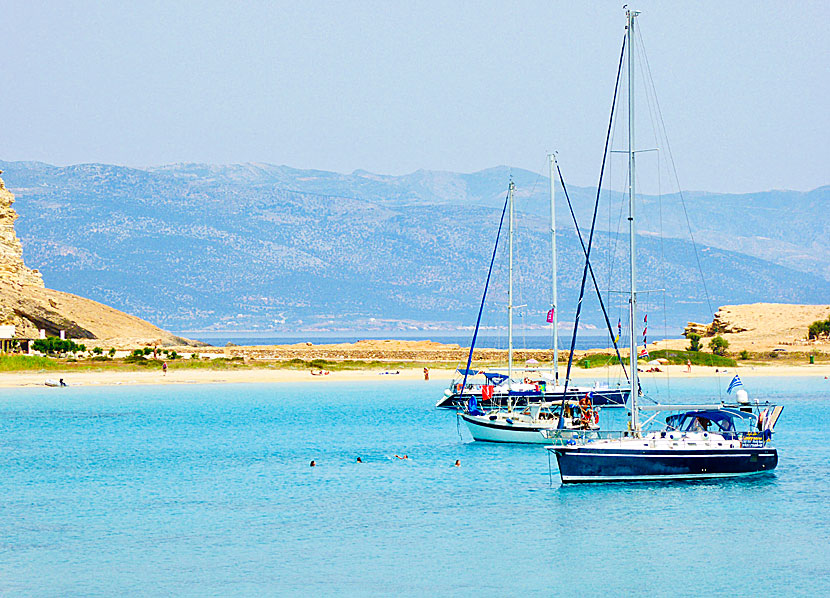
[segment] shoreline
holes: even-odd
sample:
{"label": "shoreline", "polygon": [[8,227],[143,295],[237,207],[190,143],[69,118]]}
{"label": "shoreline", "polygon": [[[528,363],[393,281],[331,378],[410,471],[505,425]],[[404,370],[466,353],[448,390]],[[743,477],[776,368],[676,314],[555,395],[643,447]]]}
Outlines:
{"label": "shoreline", "polygon": [[[333,371],[324,376],[314,376],[307,370],[257,368],[233,370],[221,369],[171,369],[165,374],[157,370],[137,371],[114,370],[110,371],[72,371],[50,370],[0,373],[0,388],[46,388],[45,381],[63,378],[70,387],[140,385],[221,384],[315,383],[322,384],[337,382],[423,381],[423,368],[419,367],[397,368],[389,370],[367,369]],[[691,378],[717,377],[729,380],[737,373],[743,380],[766,377],[813,377],[830,381],[830,364],[799,365],[740,365],[736,367],[718,368],[707,366],[693,366],[690,374],[683,365],[662,366],[663,371],[658,373],[640,372],[641,380],[679,380]],[[587,370],[577,369],[572,372],[572,380],[616,380],[620,374],[617,368],[602,367]],[[454,368],[430,368],[430,381],[440,381],[449,384],[455,372]],[[389,375],[388,371],[400,373]]]}

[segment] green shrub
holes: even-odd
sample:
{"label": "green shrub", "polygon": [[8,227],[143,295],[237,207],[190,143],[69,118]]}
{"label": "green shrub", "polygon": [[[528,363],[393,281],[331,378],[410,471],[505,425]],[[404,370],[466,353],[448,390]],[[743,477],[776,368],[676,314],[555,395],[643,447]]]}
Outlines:
{"label": "green shrub", "polygon": [[729,345],[728,341],[725,340],[722,336],[718,335],[710,341],[709,346],[713,354],[721,356],[724,356]]}
{"label": "green shrub", "polygon": [[92,351],[94,354],[99,356],[103,354],[103,350],[101,347],[97,347],[97,346],[93,348]]}
{"label": "green shrub", "polygon": [[76,352],[82,350],[79,345],[70,340],[63,340],[58,337],[52,337],[54,336],[43,339],[37,339],[32,344],[32,348],[35,350],[48,355],[61,354],[72,352]]}
{"label": "green shrub", "polygon": [[695,352],[699,351],[701,347],[700,342],[701,336],[695,333],[689,333],[686,337],[690,342],[689,351]]}
{"label": "green shrub", "polygon": [[142,349],[134,349],[128,358],[139,358],[143,359],[145,354],[144,353]]}
{"label": "green shrub", "polygon": [[170,351],[168,355],[169,359],[174,360],[179,358],[180,357],[176,351],[174,350],[172,351]]}
{"label": "green shrub", "polygon": [[750,356],[748,351],[746,350],[742,350],[740,353],[740,359],[745,360],[749,359]]}
{"label": "green shrub", "polygon": [[108,352],[108,354],[110,357],[114,357],[116,353],[116,349],[113,347],[112,346]]}
{"label": "green shrub", "polygon": [[808,329],[808,339],[816,339],[822,336],[830,336],[830,317],[826,320],[819,320],[811,324]]}

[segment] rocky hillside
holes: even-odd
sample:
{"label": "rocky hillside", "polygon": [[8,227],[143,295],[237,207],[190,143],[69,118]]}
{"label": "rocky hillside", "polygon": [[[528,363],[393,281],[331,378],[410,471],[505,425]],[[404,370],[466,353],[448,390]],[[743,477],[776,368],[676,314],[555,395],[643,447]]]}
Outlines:
{"label": "rocky hillside", "polygon": [[[764,303],[743,305],[728,305],[720,307],[711,324],[688,323],[686,333],[694,332],[704,337],[712,337],[720,334],[730,343],[729,352],[735,352],[743,350],[754,351],[765,351],[777,348],[801,351],[816,348],[827,350],[827,341],[807,341],[807,329],[813,322],[830,318],[830,305],[803,305]],[[708,341],[704,340],[703,344],[708,346]]]}
{"label": "rocky hillside", "polygon": [[15,325],[17,337],[37,338],[40,329],[45,329],[47,334],[57,336],[61,330],[66,332],[67,338],[88,340],[103,346],[129,347],[149,343],[168,345],[188,344],[192,342],[173,335],[145,321],[96,302],[70,294],[45,288],[41,275],[38,271],[27,268],[22,258],[22,247],[15,231],[15,221],[18,216],[12,206],[15,197],[5,186],[4,181],[0,178],[0,324]]}
{"label": "rocky hillside", "polygon": [[[470,174],[422,171],[398,177],[356,172],[348,175],[259,164],[216,166],[186,164],[144,169],[97,164],[61,167],[29,162],[0,163],[18,198],[19,228],[27,261],[40,269],[48,285],[93,298],[175,330],[276,330],[284,332],[450,328],[474,324],[509,175],[517,184],[516,288],[520,325],[544,326],[550,291],[547,180],[534,173],[501,167]],[[824,250],[830,223],[827,188],[808,193],[778,192],[748,196],[687,195],[687,207],[698,242],[697,256],[686,232],[684,209],[670,196],[658,207],[654,198],[642,197],[638,271],[642,289],[667,289],[666,294],[643,294],[640,310],[649,314],[652,332],[664,322],[677,333],[688,320],[708,321],[719,304],[764,302],[830,303],[830,280],[824,275],[830,249]],[[595,241],[594,268],[604,291],[624,288],[627,237],[617,196],[603,204]],[[561,321],[572,318],[584,262],[564,202],[558,206]],[[499,254],[484,325],[505,325],[506,251]],[[582,225],[587,224],[593,190],[573,188],[571,194]],[[624,296],[610,293],[611,319],[624,318]],[[583,323],[599,326],[601,321],[594,301],[583,309]]]}

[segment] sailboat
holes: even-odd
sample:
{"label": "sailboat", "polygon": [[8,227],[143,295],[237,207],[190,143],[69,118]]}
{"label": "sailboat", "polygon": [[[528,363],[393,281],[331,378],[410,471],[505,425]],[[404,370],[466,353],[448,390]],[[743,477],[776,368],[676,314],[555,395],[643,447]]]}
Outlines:
{"label": "sailboat", "polygon": [[[511,407],[543,405],[547,403],[576,402],[589,394],[593,407],[624,407],[630,392],[631,385],[619,383],[614,387],[597,381],[590,386],[561,384],[559,372],[557,261],[555,207],[556,154],[549,154],[550,188],[552,291],[552,301],[547,320],[552,325],[552,368],[546,371],[537,367],[527,367],[517,370],[513,363],[513,305],[512,301],[513,265],[513,182],[508,192],[510,261],[509,272],[508,341],[508,370],[471,370],[469,359],[467,367],[459,368],[442,398],[437,402],[436,407],[463,410],[467,410],[470,399],[475,399],[480,406],[491,409],[500,409]],[[475,333],[470,355],[474,347]]]}
{"label": "sailboat", "polygon": [[[507,374],[499,381],[500,396],[496,397],[494,385],[481,385],[481,403],[490,403],[488,412],[480,408],[478,395],[469,393],[463,412],[459,414],[467,426],[474,440],[492,442],[549,444],[552,438],[545,432],[558,431],[557,439],[564,441],[563,430],[597,430],[599,426],[599,406],[593,399],[600,393],[596,390],[558,385],[558,366],[556,358],[553,365],[554,376],[552,388],[537,392],[538,401],[529,400],[533,395],[526,394],[525,387],[531,383],[526,377],[519,386],[514,382],[513,351],[513,262],[514,200],[515,184],[511,181],[509,186],[506,207],[509,213],[508,248],[509,271],[508,290],[508,361]],[[604,389],[607,394],[624,404],[627,393],[624,389],[618,389],[611,395],[609,389]],[[475,332],[464,374],[465,379],[471,374],[470,365],[476,334]],[[556,321],[553,317],[554,355],[557,355],[557,338]],[[554,275],[553,297],[554,305],[551,311],[556,312],[556,284]],[[554,183],[553,168],[556,158],[551,155],[551,188]],[[555,268],[555,239],[554,235],[553,255]],[[551,224],[552,231],[555,235],[555,223]],[[551,222],[555,222],[552,207]],[[466,379],[461,388],[466,389]],[[488,382],[495,378],[490,374]]]}
{"label": "sailboat", "polygon": [[[772,445],[773,430],[783,408],[769,403],[751,403],[744,389],[737,391],[738,401],[732,405],[724,402],[700,405],[668,405],[642,406],[637,402],[642,392],[639,385],[637,363],[637,342],[634,324],[637,320],[637,290],[635,240],[636,236],[635,215],[634,83],[633,36],[636,19],[640,12],[628,9],[626,13],[626,37],[628,68],[628,132],[629,282],[630,354],[632,390],[631,396],[629,430],[614,435],[604,434],[602,438],[581,437],[568,439],[566,443],[555,443],[545,447],[555,454],[562,483],[656,480],[681,480],[754,475],[774,470],[778,461],[777,451]],[[665,412],[677,412],[665,418],[665,428],[647,432],[648,426]],[[640,415],[650,411],[655,413],[641,425]]]}

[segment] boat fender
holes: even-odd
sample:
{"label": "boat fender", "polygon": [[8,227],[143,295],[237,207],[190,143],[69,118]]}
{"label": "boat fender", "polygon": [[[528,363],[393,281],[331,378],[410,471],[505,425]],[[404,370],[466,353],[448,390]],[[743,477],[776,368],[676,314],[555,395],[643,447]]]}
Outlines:
{"label": "boat fender", "polygon": [[498,418],[497,417],[496,415],[492,415],[490,416],[489,417],[490,421],[494,421]]}
{"label": "boat fender", "polygon": [[452,393],[449,389],[445,389],[444,394],[445,397],[447,398],[451,396],[452,394]]}
{"label": "boat fender", "polygon": [[508,418],[506,418],[506,421],[507,423],[512,425],[514,423],[512,419]]}

